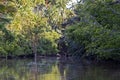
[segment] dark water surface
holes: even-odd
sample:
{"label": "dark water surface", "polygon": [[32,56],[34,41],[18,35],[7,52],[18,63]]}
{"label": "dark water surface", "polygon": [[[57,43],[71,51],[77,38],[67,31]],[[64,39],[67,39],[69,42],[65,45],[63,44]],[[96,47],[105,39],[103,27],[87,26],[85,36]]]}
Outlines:
{"label": "dark water surface", "polygon": [[37,65],[34,63],[32,59],[21,59],[23,60],[18,59],[5,61],[6,60],[0,60],[0,80],[120,80],[120,66],[118,65],[107,64],[105,65],[99,65],[91,64],[87,61],[83,61],[81,60],[79,61],[75,59],[63,59],[65,58],[60,59],[51,57],[52,58],[48,57],[50,58],[44,58],[38,59]]}

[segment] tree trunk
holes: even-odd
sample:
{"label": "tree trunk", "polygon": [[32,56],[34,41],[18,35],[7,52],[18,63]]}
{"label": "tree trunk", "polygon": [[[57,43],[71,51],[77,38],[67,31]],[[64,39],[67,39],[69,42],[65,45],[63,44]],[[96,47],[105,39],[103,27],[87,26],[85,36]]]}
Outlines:
{"label": "tree trunk", "polygon": [[32,42],[33,42],[32,46],[34,55],[34,60],[36,64],[37,62],[37,47],[38,39],[36,33],[33,37]]}

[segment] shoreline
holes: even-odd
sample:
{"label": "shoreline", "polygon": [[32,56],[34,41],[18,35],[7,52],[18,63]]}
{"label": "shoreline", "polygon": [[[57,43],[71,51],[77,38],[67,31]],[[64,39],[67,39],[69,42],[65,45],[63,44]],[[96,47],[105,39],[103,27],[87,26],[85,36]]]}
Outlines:
{"label": "shoreline", "polygon": [[[37,59],[44,58],[52,58],[52,57],[61,59],[65,59],[69,60],[70,59],[74,59],[75,61],[79,61],[78,62],[83,60],[88,61],[89,64],[103,64],[101,65],[109,64],[113,65],[116,64],[120,65],[120,61],[118,60],[108,60],[102,59],[104,60],[98,60],[94,59],[94,60],[86,58],[78,57],[74,56],[70,56],[66,55],[68,56],[62,55],[63,56],[55,55],[39,55],[38,54]],[[24,56],[26,55],[22,56],[24,55],[20,56],[14,56],[14,57],[12,56],[8,56],[7,59],[5,58],[7,57],[0,57],[0,59],[4,59],[8,60],[21,59],[34,59],[34,55]]]}

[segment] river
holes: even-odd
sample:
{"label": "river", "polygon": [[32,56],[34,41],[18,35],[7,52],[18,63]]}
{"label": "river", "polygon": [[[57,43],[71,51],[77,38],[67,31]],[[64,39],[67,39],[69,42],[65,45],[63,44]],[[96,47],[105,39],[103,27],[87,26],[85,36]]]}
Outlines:
{"label": "river", "polygon": [[85,61],[76,59],[68,58],[70,59],[60,58],[51,57],[48,57],[44,58],[39,58],[37,61],[37,66],[34,62],[33,59],[16,59],[6,60],[8,61],[1,59],[0,62],[0,80],[120,80],[120,66],[118,65],[107,64],[102,65],[97,64],[97,65],[92,63],[92,65],[89,61]]}

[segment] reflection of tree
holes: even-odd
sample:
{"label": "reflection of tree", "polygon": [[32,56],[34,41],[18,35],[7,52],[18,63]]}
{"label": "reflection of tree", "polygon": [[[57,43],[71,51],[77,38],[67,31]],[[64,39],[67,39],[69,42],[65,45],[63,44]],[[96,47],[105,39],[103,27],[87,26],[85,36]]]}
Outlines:
{"label": "reflection of tree", "polygon": [[30,62],[28,65],[28,69],[29,69],[31,74],[30,77],[31,77],[30,80],[48,80],[43,78],[45,77],[49,77],[50,79],[50,76],[45,74],[50,74],[54,76],[55,75],[51,73],[53,73],[55,69],[52,68],[56,66],[56,62],[53,58],[53,60],[48,58],[43,58],[39,60],[38,61],[36,64],[34,62]]}
{"label": "reflection of tree", "polygon": [[83,62],[79,62],[73,59],[69,60],[71,59],[65,58],[60,58],[59,61],[58,65],[59,71],[61,75],[61,80],[79,80],[83,78],[82,75],[83,77],[85,73],[84,70],[85,72],[84,65],[81,63]]}
{"label": "reflection of tree", "polygon": [[79,65],[75,63],[71,63],[73,64],[69,65],[68,70],[66,74],[68,74],[66,76],[67,80],[83,80],[84,76],[83,78],[85,71],[83,67],[83,65]]}
{"label": "reflection of tree", "polygon": [[[93,65],[95,66],[84,65],[83,62],[79,61],[79,62],[74,60],[64,59],[65,58],[60,58],[58,64],[56,61],[58,60],[51,58],[53,59],[49,58],[51,59],[45,58],[47,59],[43,59],[37,63],[37,67],[36,65],[32,65],[28,67],[27,63],[31,62],[31,60],[9,60],[5,62],[6,61],[0,61],[0,80],[56,80],[60,80],[60,76],[61,76],[61,80],[116,80],[120,79],[120,66],[116,67],[118,66],[112,65],[108,66],[108,65],[97,66]],[[35,78],[36,76],[36,79]]]}
{"label": "reflection of tree", "polygon": [[58,64],[58,68],[61,76],[61,80],[66,80],[66,74],[67,66],[66,61],[67,63],[67,58],[60,58]]}
{"label": "reflection of tree", "polygon": [[38,70],[37,63],[33,64],[30,70],[31,73],[30,80],[38,80]]}
{"label": "reflection of tree", "polygon": [[[29,75],[28,77],[29,74],[26,68],[25,67],[25,61],[23,60],[8,60],[6,61],[0,62],[0,80],[29,80]],[[26,62],[28,61],[30,60],[26,60]]]}

